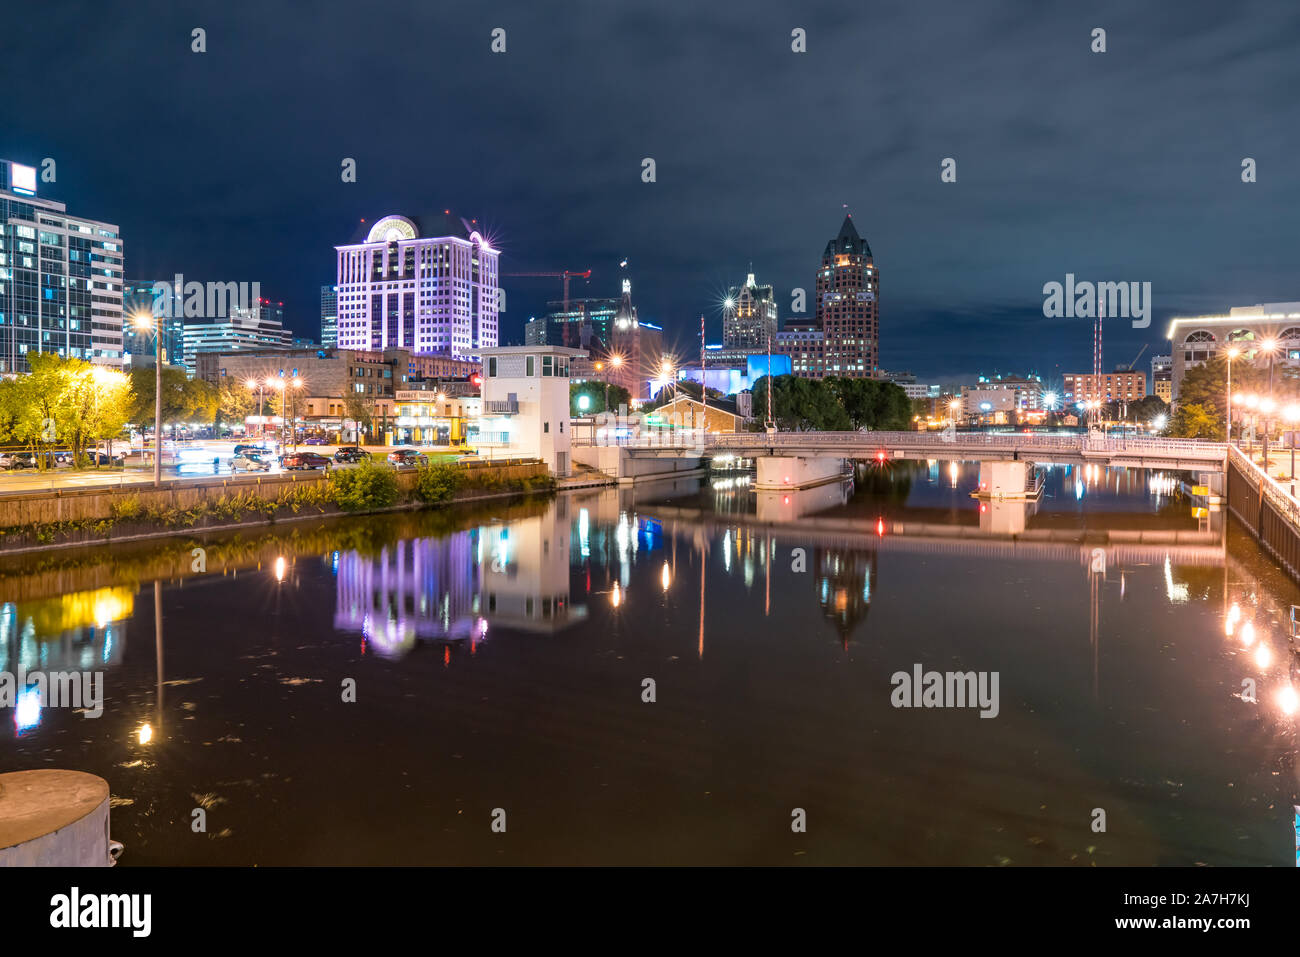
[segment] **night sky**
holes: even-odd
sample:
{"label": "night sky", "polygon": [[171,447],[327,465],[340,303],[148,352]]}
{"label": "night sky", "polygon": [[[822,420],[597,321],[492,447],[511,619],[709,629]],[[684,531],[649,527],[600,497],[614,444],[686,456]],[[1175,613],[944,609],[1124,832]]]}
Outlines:
{"label": "night sky", "polygon": [[[39,189],[77,214],[121,224],[128,277],[262,282],[298,333],[319,336],[319,285],[334,282],[334,244],[349,241],[360,219],[449,207],[480,222],[503,250],[501,270],[594,269],[590,286],[575,282],[573,295],[616,296],[624,256],[642,319],[660,323],[682,352],[694,352],[700,312],[708,315],[711,341],[721,340],[721,297],[753,265],[759,281],[776,285],[784,321],[794,286],[812,291],[820,254],[849,207],[881,270],[881,365],[936,381],[987,372],[1037,371],[1056,382],[1064,372],[1092,370],[1091,322],[1042,318],[1043,284],[1073,273],[1081,280],[1151,281],[1155,320],[1143,331],[1120,319],[1107,326],[1107,367],[1164,349],[1167,317],[1300,297],[1294,219],[1300,195],[1296,92],[1300,87],[1300,7],[1286,3],[1028,3],[590,2],[69,3],[53,1],[9,11],[0,38],[0,156],[33,165],[53,156],[59,179]],[[558,280],[508,280],[502,342],[522,341],[523,322],[561,294]],[[191,28],[207,29],[207,53],[191,53]],[[340,182],[342,158],[357,159],[358,182]],[[942,158],[957,159],[957,183],[940,182]],[[1258,183],[1242,184],[1242,158],[1258,161]],[[506,29],[507,53],[490,52],[492,28]],[[790,51],[793,28],[807,30],[807,54]],[[1093,27],[1106,29],[1107,53],[1091,53]],[[656,159],[657,183],[641,182],[642,158]]]}

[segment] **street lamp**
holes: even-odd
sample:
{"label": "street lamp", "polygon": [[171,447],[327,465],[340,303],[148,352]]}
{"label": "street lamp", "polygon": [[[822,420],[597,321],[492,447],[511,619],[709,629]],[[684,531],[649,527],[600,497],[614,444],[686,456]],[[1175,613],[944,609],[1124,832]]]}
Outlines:
{"label": "street lamp", "polygon": [[151,312],[138,312],[132,316],[134,329],[151,330],[153,334],[155,366],[155,409],[154,432],[155,446],[154,469],[154,487],[160,487],[161,483],[162,426],[161,405],[162,368],[159,324]]}
{"label": "street lamp", "polygon": [[1273,337],[1268,337],[1261,341],[1260,347],[1262,351],[1269,355],[1269,370],[1268,391],[1271,393],[1273,385],[1273,376],[1274,360],[1279,344],[1278,340]]}
{"label": "street lamp", "polygon": [[1225,396],[1226,414],[1227,418],[1226,425],[1226,430],[1227,440],[1230,445],[1231,441],[1231,430],[1232,360],[1239,355],[1241,350],[1234,346],[1228,348],[1226,352],[1227,364],[1227,380]]}
{"label": "street lamp", "polygon": [[1267,396],[1260,400],[1259,407],[1264,416],[1264,432],[1262,446],[1265,474],[1268,475],[1269,463],[1269,453],[1268,442],[1272,415],[1276,408],[1276,403],[1271,397]]}
{"label": "street lamp", "polygon": [[284,443],[283,429],[284,421],[286,380],[282,377],[268,377],[266,384],[268,388],[273,388],[280,392],[281,396],[281,421],[278,433],[278,443],[282,454]]}
{"label": "street lamp", "polygon": [[953,398],[948,404],[948,407],[950,411],[950,423],[955,431],[957,410],[960,410],[962,404],[960,399]]}
{"label": "street lamp", "polygon": [[262,413],[263,383],[259,380],[255,378],[249,378],[245,384],[251,391],[256,391],[258,399],[258,416],[260,437],[264,438],[265,431]]}
{"label": "street lamp", "polygon": [[1290,404],[1282,412],[1283,418],[1291,425],[1290,434],[1290,476],[1291,488],[1290,493],[1294,499],[1296,495],[1295,482],[1296,477],[1295,464],[1295,436],[1296,424],[1300,422],[1300,405]]}
{"label": "street lamp", "polygon": [[290,422],[291,435],[293,444],[293,449],[296,453],[297,447],[296,406],[296,396],[297,390],[301,389],[303,385],[303,380],[299,377],[294,377],[289,384],[295,392],[295,397],[292,409],[293,421]]}

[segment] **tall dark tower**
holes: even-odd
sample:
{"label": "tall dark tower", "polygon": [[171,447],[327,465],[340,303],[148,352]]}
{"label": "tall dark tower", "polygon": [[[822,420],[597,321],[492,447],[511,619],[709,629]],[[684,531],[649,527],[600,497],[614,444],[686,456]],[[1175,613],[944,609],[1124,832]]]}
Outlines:
{"label": "tall dark tower", "polygon": [[846,216],[839,232],[826,246],[816,284],[816,320],[824,335],[825,351],[825,375],[849,378],[876,378],[879,370],[878,305],[878,275],[869,246],[857,233],[850,214]]}

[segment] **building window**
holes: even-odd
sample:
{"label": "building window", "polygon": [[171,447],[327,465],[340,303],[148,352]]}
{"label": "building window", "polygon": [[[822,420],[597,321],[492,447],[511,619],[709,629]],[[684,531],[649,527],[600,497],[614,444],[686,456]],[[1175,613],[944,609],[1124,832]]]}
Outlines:
{"label": "building window", "polygon": [[544,426],[543,431],[545,433],[549,433],[549,422],[544,422]]}
{"label": "building window", "polygon": [[542,373],[543,377],[552,377],[553,375],[554,357],[549,355],[542,357]]}
{"label": "building window", "polygon": [[535,357],[531,355],[526,357],[526,377],[532,377],[535,375]]}
{"label": "building window", "polygon": [[497,377],[497,357],[488,357],[488,377]]}

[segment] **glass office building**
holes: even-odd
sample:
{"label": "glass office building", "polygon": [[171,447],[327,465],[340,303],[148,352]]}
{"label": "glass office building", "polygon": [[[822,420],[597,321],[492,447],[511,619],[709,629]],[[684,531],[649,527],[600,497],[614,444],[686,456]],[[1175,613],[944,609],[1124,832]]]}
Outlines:
{"label": "glass office building", "polygon": [[64,204],[38,196],[39,169],[8,160],[0,160],[0,375],[30,371],[28,357],[31,353],[50,352],[117,368],[122,364],[123,245],[116,225],[69,215]]}

